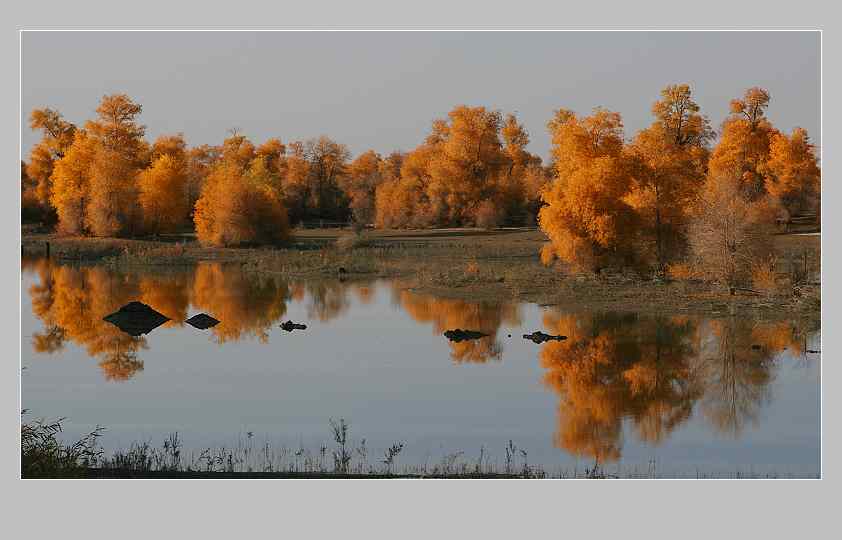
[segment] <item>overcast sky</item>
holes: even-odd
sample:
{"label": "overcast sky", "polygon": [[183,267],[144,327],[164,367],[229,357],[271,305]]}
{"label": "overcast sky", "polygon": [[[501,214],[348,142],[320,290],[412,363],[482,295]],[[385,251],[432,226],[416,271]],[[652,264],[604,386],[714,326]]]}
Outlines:
{"label": "overcast sky", "polygon": [[531,134],[530,150],[546,158],[551,144],[544,125],[560,106],[584,113],[599,105],[622,113],[628,138],[651,122],[650,107],[666,84],[689,82],[696,100],[717,129],[728,112],[728,102],[751,86],[767,88],[773,98],[767,115],[779,129],[806,128],[816,144],[820,144],[820,35],[815,32],[222,32],[24,32],[23,37],[23,156],[39,138],[25,124],[30,110],[37,107],[57,108],[67,119],[80,125],[92,117],[102,95],[125,92],[144,107],[140,120],[146,127],[149,141],[164,133],[183,132],[190,145],[220,143],[230,128],[238,128],[257,143],[274,136],[285,142],[325,134],[347,145],[355,155],[370,148],[384,154],[396,149],[410,150],[423,140],[434,118],[442,117],[457,104],[479,105],[516,113]]}

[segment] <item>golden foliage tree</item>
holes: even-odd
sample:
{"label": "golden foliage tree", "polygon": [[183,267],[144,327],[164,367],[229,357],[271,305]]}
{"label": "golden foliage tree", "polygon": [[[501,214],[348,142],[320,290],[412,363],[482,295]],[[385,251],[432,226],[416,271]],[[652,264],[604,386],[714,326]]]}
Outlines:
{"label": "golden foliage tree", "polygon": [[136,179],[138,171],[148,160],[149,148],[143,137],[146,128],[135,121],[143,108],[123,93],[103,97],[97,109],[97,119],[86,123],[86,131],[97,143],[90,174],[90,193],[86,215],[86,225],[94,236],[112,236],[137,232],[141,225],[141,215],[138,208]]}
{"label": "golden foliage tree", "polygon": [[143,213],[144,227],[146,231],[156,234],[175,232],[186,221],[190,209],[188,204],[186,163],[183,158],[179,159],[172,154],[164,153],[155,158],[151,166],[138,174],[139,195],[138,200]]}
{"label": "golden foliage tree", "polygon": [[340,179],[340,186],[350,201],[349,204],[353,218],[358,224],[367,225],[373,221],[375,212],[375,195],[377,187],[382,183],[384,161],[376,152],[370,150],[358,156],[347,168],[347,173]]}
{"label": "golden foliage tree", "polygon": [[658,268],[662,270],[670,259],[683,255],[684,237],[689,211],[706,174],[708,155],[707,145],[713,134],[707,119],[699,113],[699,107],[692,99],[689,85],[669,85],[661,91],[661,99],[653,103],[652,112],[656,120],[650,127],[639,132],[628,148],[631,157],[630,164],[634,178],[633,186],[627,200],[640,216],[643,234],[652,240],[654,255],[648,258],[654,260]]}
{"label": "golden foliage tree", "polygon": [[757,200],[766,194],[765,181],[771,139],[777,132],[764,114],[770,101],[770,94],[761,88],[754,87],[747,90],[743,98],[732,100],[730,106],[731,114],[723,124],[720,139],[710,158],[709,169],[712,176],[721,180],[738,179],[741,195],[748,200]]}
{"label": "golden foliage tree", "polygon": [[205,181],[213,167],[217,163],[221,157],[222,150],[220,146],[200,145],[189,149],[186,156],[187,164],[187,180],[188,206],[192,212],[199,197]]}
{"label": "golden foliage tree", "polygon": [[539,212],[539,225],[551,241],[542,248],[542,260],[546,263],[557,257],[576,268],[597,268],[606,260],[620,259],[627,262],[633,258],[633,241],[638,227],[636,212],[626,201],[632,186],[632,179],[623,149],[622,119],[618,113],[596,108],[591,116],[580,118],[574,113],[563,109],[558,111],[548,125],[552,138],[552,152],[556,176],[552,183],[544,189],[542,197],[545,205]]}
{"label": "golden foliage tree", "polygon": [[199,241],[206,245],[219,246],[233,246],[249,243],[278,243],[288,238],[289,228],[286,211],[279,192],[279,181],[269,168],[266,156],[257,156],[253,145],[244,136],[236,135],[225,140],[221,159],[214,167],[204,184],[201,195],[195,206],[194,220]]}
{"label": "golden foliage tree", "polygon": [[524,179],[529,168],[541,162],[525,150],[529,140],[526,131],[513,115],[507,115],[505,122],[500,112],[480,107],[458,106],[449,112],[447,120],[434,120],[431,132],[420,146],[403,157],[400,178],[387,178],[380,186],[375,197],[375,226],[380,227],[419,227],[465,225],[496,226],[507,216],[523,214],[526,204],[526,190]]}
{"label": "golden foliage tree", "polygon": [[816,209],[820,193],[820,171],[814,148],[805,129],[795,128],[789,137],[782,133],[776,133],[772,135],[767,167],[769,174],[766,180],[766,189],[776,202],[787,214],[792,215]]}
{"label": "golden foliage tree", "polygon": [[51,193],[50,202],[56,210],[58,217],[58,231],[63,234],[77,235],[85,232],[86,222],[85,218],[91,189],[91,169],[97,148],[96,141],[83,130],[77,130],[74,135],[73,142],[64,156],[56,164],[52,175],[53,187]]}
{"label": "golden foliage tree", "polygon": [[32,149],[30,155],[30,161],[27,167],[27,175],[36,183],[35,196],[41,206],[48,209],[52,188],[52,182],[51,178],[55,163],[63,157],[73,142],[76,128],[72,123],[65,121],[58,111],[47,108],[35,109],[31,112],[29,121],[30,129],[42,131],[42,139]]}

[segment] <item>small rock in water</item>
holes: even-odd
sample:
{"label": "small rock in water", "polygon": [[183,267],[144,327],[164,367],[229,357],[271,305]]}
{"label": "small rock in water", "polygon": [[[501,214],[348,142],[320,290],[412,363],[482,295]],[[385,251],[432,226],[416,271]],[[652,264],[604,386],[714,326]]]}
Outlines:
{"label": "small rock in water", "polygon": [[521,337],[530,340],[537,344],[540,344],[549,341],[559,341],[566,340],[568,337],[561,335],[551,335],[544,333],[540,331],[536,331],[531,334],[525,334]]}
{"label": "small rock in water", "polygon": [[210,328],[217,325],[220,321],[209,315],[204,313],[200,313],[186,320],[185,323],[189,324],[194,327],[198,329],[203,330]]}
{"label": "small rock in water", "polygon": [[757,344],[753,344],[751,347],[752,350],[760,350],[761,348],[761,346]]}
{"label": "small rock in water", "polygon": [[134,337],[149,333],[159,326],[170,320],[169,318],[145,304],[137,301],[133,301],[123,306],[117,311],[104,317],[103,320],[115,325],[122,331]]}
{"label": "small rock in water", "polygon": [[478,331],[456,329],[445,331],[444,334],[449,340],[457,343],[462,341],[480,339],[489,335]]}
{"label": "small rock in water", "polygon": [[294,323],[290,320],[289,320],[279,325],[282,329],[288,332],[291,332],[296,329],[303,330],[307,328],[306,325],[302,324]]}

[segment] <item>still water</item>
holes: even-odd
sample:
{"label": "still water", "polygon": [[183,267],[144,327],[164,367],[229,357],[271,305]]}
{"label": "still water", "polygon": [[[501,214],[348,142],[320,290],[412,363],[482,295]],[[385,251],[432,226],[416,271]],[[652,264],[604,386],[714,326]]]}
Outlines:
{"label": "still water", "polygon": [[[32,417],[66,417],[65,435],[68,439],[101,425],[108,428],[101,442],[106,450],[124,448],[139,440],[159,445],[168,433],[178,431],[187,451],[232,445],[246,434],[276,447],[317,448],[330,442],[329,419],[343,417],[351,423],[351,440],[365,439],[375,457],[397,440],[406,444],[401,464],[434,463],[460,450],[468,461],[483,453],[500,464],[509,439],[528,452],[528,460],[550,472],[591,466],[597,458],[607,469],[641,470],[655,466],[660,476],[747,473],[816,478],[820,473],[820,355],[820,330],[790,321],[757,321],[744,316],[705,319],[683,316],[576,311],[519,303],[493,303],[438,298],[413,291],[396,281],[353,282],[328,281],[294,282],[243,272],[238,265],[203,263],[194,267],[117,270],[103,266],[71,266],[40,259],[22,262],[22,402]],[[102,319],[131,301],[142,301],[172,320],[137,338]],[[441,334],[455,328],[481,331],[489,337],[453,343]],[[204,311],[222,322],[203,331],[181,321]],[[536,330],[568,337],[538,345],[521,337]],[[279,325],[286,320],[307,324],[306,330],[283,331]]]}

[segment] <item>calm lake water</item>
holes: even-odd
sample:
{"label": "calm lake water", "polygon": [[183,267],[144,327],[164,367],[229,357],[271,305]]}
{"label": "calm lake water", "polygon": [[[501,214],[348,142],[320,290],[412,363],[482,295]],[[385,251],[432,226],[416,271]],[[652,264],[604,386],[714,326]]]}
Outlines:
{"label": "calm lake water", "polygon": [[[438,463],[448,454],[463,451],[462,459],[476,461],[482,448],[491,461],[502,465],[508,440],[528,451],[528,461],[554,470],[590,467],[597,458],[608,469],[645,471],[654,464],[660,476],[748,473],[811,478],[820,475],[820,355],[804,351],[821,349],[819,328],[803,328],[793,321],[760,322],[744,316],[715,319],[563,310],[531,304],[477,302],[439,298],[411,291],[398,282],[345,283],[338,281],[293,282],[242,272],[239,266],[204,263],[195,267],[116,270],[102,266],[59,265],[40,259],[23,261],[22,283],[22,400],[31,417],[66,417],[65,436],[71,438],[101,425],[108,428],[101,442],[106,450],[128,447],[135,440],[160,445],[168,433],[178,431],[187,452],[239,443],[250,433],[257,446],[317,449],[332,442],[328,418],[348,419],[353,442],[365,438],[373,462],[396,440],[407,444],[397,464]],[[173,320],[135,338],[101,319],[133,300],[143,302]],[[457,328],[482,331],[490,337],[452,344],[442,333]],[[203,311],[222,323],[202,331],[181,322]],[[539,345],[521,337],[536,330],[569,337]],[[288,333],[278,326],[289,319],[308,327]]]}

